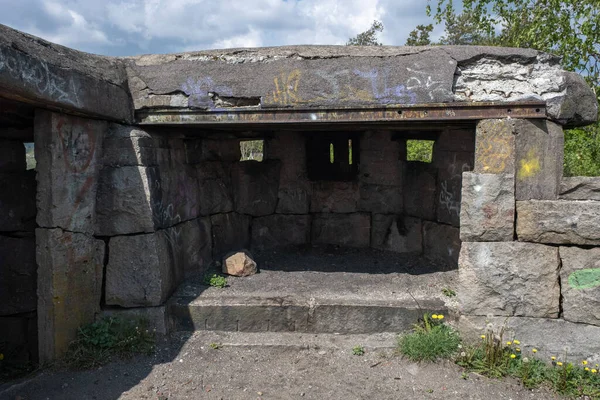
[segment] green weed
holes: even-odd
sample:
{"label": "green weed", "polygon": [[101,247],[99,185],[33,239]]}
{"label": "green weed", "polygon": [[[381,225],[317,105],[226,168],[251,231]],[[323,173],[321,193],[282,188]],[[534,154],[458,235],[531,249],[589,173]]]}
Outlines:
{"label": "green weed", "polygon": [[454,297],[456,296],[456,292],[453,290],[449,288],[443,288],[442,291],[443,294],[448,297]]}
{"label": "green weed", "polygon": [[361,356],[365,354],[365,351],[363,346],[358,345],[352,348],[352,354],[357,356]]}
{"label": "green weed", "polygon": [[209,285],[210,286],[219,288],[223,288],[227,286],[227,278],[224,276],[214,271],[208,271],[204,276],[203,281],[205,285]]}
{"label": "green weed", "polygon": [[423,319],[419,323],[414,325],[413,332],[399,337],[398,342],[398,351],[413,361],[432,361],[442,358],[448,358],[455,354],[461,341],[459,334],[451,327],[443,323],[443,315],[430,314],[424,314]]}

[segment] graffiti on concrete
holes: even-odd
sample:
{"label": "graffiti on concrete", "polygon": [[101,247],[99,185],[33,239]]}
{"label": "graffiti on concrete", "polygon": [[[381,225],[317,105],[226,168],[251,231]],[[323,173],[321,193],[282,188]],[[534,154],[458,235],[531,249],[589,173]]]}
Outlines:
{"label": "graffiti on concrete", "polygon": [[569,275],[568,280],[569,286],[574,289],[590,289],[600,287],[600,268],[595,268],[591,269],[585,269],[573,272]]}
{"label": "graffiti on concrete", "polygon": [[506,172],[508,168],[512,168],[512,163],[510,162],[513,152],[513,137],[501,134],[491,134],[487,135],[482,135],[477,137],[476,152],[478,159],[481,163],[481,172],[495,174]]}
{"label": "graffiti on concrete", "polygon": [[0,49],[0,73],[5,71],[15,80],[24,82],[28,86],[32,86],[39,92],[41,96],[47,96],[53,100],[70,104],[77,107],[82,106],[78,97],[79,88],[73,77],[65,78],[58,75],[51,70],[46,62],[31,59],[27,55],[15,52],[14,54],[7,53],[6,50]]}
{"label": "graffiti on concrete", "polygon": [[540,165],[540,161],[536,151],[532,149],[533,150],[529,150],[525,158],[520,161],[520,165],[519,170],[517,175],[519,179],[528,178],[535,176],[541,169]]}
{"label": "graffiti on concrete", "polygon": [[190,107],[195,108],[218,110],[212,97],[215,93],[221,96],[232,96],[233,94],[232,89],[226,85],[216,84],[211,77],[203,77],[196,79],[190,78],[181,86],[181,90],[189,96],[188,103]]}
{"label": "graffiti on concrete", "polygon": [[[471,167],[469,163],[458,163],[456,154],[454,154],[452,162],[448,166],[447,171],[449,174],[449,179],[443,180],[440,184],[440,189],[439,202],[441,209],[445,209],[449,214],[459,216],[460,212],[461,195],[460,191],[461,185],[453,185],[452,183],[457,181],[462,182],[462,173],[471,170]],[[455,187],[459,189],[452,189]]]}

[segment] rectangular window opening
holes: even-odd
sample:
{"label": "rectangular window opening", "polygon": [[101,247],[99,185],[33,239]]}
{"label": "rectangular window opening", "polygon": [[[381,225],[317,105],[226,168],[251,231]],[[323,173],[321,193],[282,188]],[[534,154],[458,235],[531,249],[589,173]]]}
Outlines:
{"label": "rectangular window opening", "polygon": [[26,169],[28,170],[32,170],[36,168],[36,162],[34,150],[34,143],[32,142],[27,142],[25,143],[24,143],[26,155]]}
{"label": "rectangular window opening", "polygon": [[307,171],[310,180],[317,181],[321,180],[336,181],[350,181],[355,180],[358,174],[359,152],[359,145],[358,134],[352,133],[337,133],[323,132],[309,135],[307,141]]}
{"label": "rectangular window opening", "polygon": [[406,161],[416,161],[428,163],[432,162],[434,140],[406,140],[407,156]]}
{"label": "rectangular window opening", "polygon": [[245,140],[240,142],[241,157],[240,161],[255,161],[262,162],[264,159],[264,140]]}

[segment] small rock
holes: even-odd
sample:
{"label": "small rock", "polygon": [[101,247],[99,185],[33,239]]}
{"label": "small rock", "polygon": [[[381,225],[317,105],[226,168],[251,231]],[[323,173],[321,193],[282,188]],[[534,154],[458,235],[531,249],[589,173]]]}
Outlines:
{"label": "small rock", "polygon": [[249,252],[245,250],[234,252],[235,253],[230,253],[223,258],[222,272],[229,275],[238,276],[249,276],[255,274],[257,271],[257,264],[252,258]]}

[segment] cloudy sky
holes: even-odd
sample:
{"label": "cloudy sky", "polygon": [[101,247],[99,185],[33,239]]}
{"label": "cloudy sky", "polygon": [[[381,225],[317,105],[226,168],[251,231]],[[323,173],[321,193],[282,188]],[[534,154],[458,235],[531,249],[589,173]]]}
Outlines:
{"label": "cloudy sky", "polygon": [[[386,45],[403,45],[409,33],[416,25],[431,23],[430,18],[425,15],[426,0],[0,0],[0,23],[66,46],[89,52],[108,55],[132,55],[150,53],[165,53],[215,48],[268,46],[296,44],[344,44],[348,38],[369,28],[374,19],[382,21],[385,28],[379,39]],[[442,32],[438,27],[434,38]]]}

